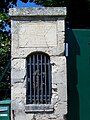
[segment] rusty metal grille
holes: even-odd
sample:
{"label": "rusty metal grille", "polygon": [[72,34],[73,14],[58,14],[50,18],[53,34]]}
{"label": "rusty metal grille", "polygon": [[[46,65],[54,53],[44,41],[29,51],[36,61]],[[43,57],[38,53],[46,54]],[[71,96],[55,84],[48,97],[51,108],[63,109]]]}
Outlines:
{"label": "rusty metal grille", "polygon": [[37,53],[35,53],[31,54],[31,55],[27,57],[27,88],[26,86],[27,90],[26,94],[27,98],[26,100],[27,104],[50,104],[51,100],[51,73],[50,58],[47,54]]}

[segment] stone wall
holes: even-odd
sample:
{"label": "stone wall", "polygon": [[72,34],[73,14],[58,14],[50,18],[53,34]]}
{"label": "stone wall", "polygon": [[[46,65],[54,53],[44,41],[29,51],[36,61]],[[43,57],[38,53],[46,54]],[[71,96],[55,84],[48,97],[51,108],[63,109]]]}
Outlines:
{"label": "stone wall", "polygon": [[[11,101],[12,120],[62,120],[66,119],[64,117],[67,113],[67,76],[66,67],[65,46],[65,24],[66,8],[54,7],[50,8],[26,8],[20,9],[22,8],[16,8],[10,9],[9,13],[11,17],[11,32],[12,36],[11,51],[11,59],[12,57],[11,68],[11,95],[12,103]],[[53,109],[54,110],[50,112],[48,109],[44,112],[42,112],[38,111],[37,113],[31,112],[33,113],[27,113],[25,112],[26,98],[26,57],[31,53],[36,51],[39,51],[47,53],[50,57],[50,61],[52,65],[52,93],[51,104]]]}

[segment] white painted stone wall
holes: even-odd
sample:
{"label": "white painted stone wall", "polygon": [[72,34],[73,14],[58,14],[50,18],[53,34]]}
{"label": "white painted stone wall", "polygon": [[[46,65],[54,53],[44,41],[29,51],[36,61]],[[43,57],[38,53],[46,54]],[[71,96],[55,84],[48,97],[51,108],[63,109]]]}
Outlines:
{"label": "white painted stone wall", "polygon": [[[12,99],[11,106],[11,110],[12,116],[11,120],[65,120],[65,116],[67,113],[67,76],[66,67],[65,46],[65,24],[66,8],[57,7],[53,7],[49,8],[50,7],[46,8],[26,8],[20,9],[22,8],[16,8],[10,9],[9,13],[11,17],[11,34],[12,38],[11,49],[11,56],[12,60],[11,65],[11,101]],[[50,57],[50,62],[55,64],[52,67],[52,94],[51,103],[53,107],[53,112],[47,112],[27,113],[25,112],[26,98],[26,57],[31,53],[36,51],[41,51],[47,53]]]}

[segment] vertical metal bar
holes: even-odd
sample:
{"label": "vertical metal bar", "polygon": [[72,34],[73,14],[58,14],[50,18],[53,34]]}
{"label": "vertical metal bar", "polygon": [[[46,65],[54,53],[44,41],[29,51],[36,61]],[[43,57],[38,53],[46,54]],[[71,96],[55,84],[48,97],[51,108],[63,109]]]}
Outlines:
{"label": "vertical metal bar", "polygon": [[38,104],[39,102],[39,57],[37,53],[37,94]]}
{"label": "vertical metal bar", "polygon": [[65,44],[65,49],[66,51],[65,50],[66,56],[67,58],[68,56],[68,43]]}
{"label": "vertical metal bar", "polygon": [[44,66],[45,78],[45,103],[47,103],[47,83],[46,78],[47,74],[46,67],[46,56],[44,56]]}
{"label": "vertical metal bar", "polygon": [[41,56],[41,103],[43,103],[43,83],[42,74],[43,76],[42,71],[42,54]]}
{"label": "vertical metal bar", "polygon": [[50,60],[48,58],[48,76],[49,88],[48,86],[49,92],[49,104],[51,100],[51,77],[50,64]]}
{"label": "vertical metal bar", "polygon": [[31,86],[32,88],[31,83],[32,85],[31,76],[31,55],[29,58],[29,62],[30,66],[29,64],[30,70],[30,104],[32,101],[32,90]]}
{"label": "vertical metal bar", "polygon": [[28,60],[26,60],[26,103],[28,103]]}
{"label": "vertical metal bar", "polygon": [[35,70],[35,55],[33,55],[33,82],[34,86],[33,84],[34,88],[34,103],[36,103],[35,97],[36,97],[35,93],[36,89],[35,80],[35,73],[36,75]]}

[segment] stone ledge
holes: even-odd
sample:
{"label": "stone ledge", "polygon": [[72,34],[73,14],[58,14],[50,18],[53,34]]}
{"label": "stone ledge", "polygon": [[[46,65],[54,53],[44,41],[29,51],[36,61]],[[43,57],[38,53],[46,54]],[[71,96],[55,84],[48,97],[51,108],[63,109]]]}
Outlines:
{"label": "stone ledge", "polygon": [[54,108],[52,104],[28,104],[26,105],[25,106],[25,112],[28,112],[26,113],[31,112],[53,112]]}
{"label": "stone ledge", "polygon": [[41,15],[50,16],[57,16],[55,15],[60,16],[66,16],[66,7],[43,7],[41,8],[10,8],[9,11],[9,15],[12,16],[43,16]]}

